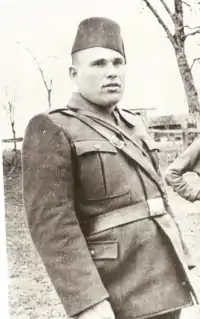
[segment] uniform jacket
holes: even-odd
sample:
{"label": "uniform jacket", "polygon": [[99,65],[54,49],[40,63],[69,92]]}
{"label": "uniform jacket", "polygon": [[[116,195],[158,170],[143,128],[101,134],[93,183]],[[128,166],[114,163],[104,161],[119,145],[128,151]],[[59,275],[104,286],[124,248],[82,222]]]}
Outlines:
{"label": "uniform jacket", "polygon": [[189,184],[184,178],[184,174],[188,172],[196,172],[199,176],[200,172],[200,139],[196,139],[180,156],[176,158],[176,159],[168,168],[165,174],[165,178],[167,183],[182,197],[189,201],[193,202],[199,197],[200,191],[199,186],[198,188],[193,185]]}
{"label": "uniform jacket", "polygon": [[[191,295],[195,296],[176,226],[167,211],[167,199],[162,187],[160,176],[156,172],[151,160],[143,151],[144,147],[149,154],[157,148],[154,143],[144,132],[144,127],[139,117],[122,110],[118,112],[118,125],[129,133],[141,148],[124,139],[125,144],[140,158],[140,163],[130,161],[112,144],[92,129],[76,118],[57,113],[37,115],[30,121],[26,130],[23,146],[23,181],[24,203],[31,235],[57,293],[68,315],[74,316],[105,299],[109,299],[117,319],[145,318],[177,309],[193,304]],[[141,211],[149,216],[133,222],[126,222],[103,231],[90,232],[88,225],[99,220],[102,216],[106,215],[106,224],[115,223],[117,215],[124,216],[124,220]],[[83,110],[107,121],[108,114],[98,107],[93,105],[78,94],[74,94],[68,105],[75,110]],[[161,198],[165,204],[165,213],[151,218],[151,210],[146,200]],[[108,132],[109,128],[103,128]]]}

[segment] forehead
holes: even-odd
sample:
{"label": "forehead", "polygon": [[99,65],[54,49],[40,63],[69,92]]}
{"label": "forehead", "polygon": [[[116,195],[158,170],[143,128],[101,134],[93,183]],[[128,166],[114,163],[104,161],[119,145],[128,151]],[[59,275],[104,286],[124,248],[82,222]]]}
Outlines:
{"label": "forehead", "polygon": [[80,64],[89,64],[93,61],[101,59],[104,59],[108,61],[111,60],[111,61],[115,59],[120,59],[124,60],[124,57],[118,52],[114,50],[106,48],[98,47],[93,47],[95,48],[90,48],[77,52],[77,58]]}

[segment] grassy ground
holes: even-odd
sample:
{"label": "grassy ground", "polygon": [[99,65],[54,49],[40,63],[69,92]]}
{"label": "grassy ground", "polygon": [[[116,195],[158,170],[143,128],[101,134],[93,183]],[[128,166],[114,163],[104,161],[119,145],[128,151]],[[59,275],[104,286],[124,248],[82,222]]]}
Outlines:
{"label": "grassy ground", "polygon": [[[9,273],[9,289],[10,319],[12,319],[67,318],[65,313],[45,271],[43,266],[30,238],[22,203],[21,182],[19,173],[5,178],[6,225]],[[194,283],[200,299],[200,224],[200,203],[191,204],[182,199],[169,189],[170,202],[173,207],[184,233],[185,239],[193,254],[197,266],[195,270],[192,270],[192,275],[194,278]],[[197,306],[184,310],[181,319],[200,319],[200,310]],[[200,182],[192,176],[190,181],[198,183]]]}

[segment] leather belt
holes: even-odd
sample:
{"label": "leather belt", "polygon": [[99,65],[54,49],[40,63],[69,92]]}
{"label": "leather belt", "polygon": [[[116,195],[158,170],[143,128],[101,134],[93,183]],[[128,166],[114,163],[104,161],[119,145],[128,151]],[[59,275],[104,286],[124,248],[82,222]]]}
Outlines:
{"label": "leather belt", "polygon": [[160,216],[167,214],[167,212],[164,206],[162,196],[157,198],[149,199],[146,201],[140,202],[136,204],[128,206],[115,210],[96,216],[88,218],[88,220],[84,222],[84,230],[86,230],[86,236],[90,236],[94,234],[102,232],[111,228],[130,223],[140,220],[153,217]]}

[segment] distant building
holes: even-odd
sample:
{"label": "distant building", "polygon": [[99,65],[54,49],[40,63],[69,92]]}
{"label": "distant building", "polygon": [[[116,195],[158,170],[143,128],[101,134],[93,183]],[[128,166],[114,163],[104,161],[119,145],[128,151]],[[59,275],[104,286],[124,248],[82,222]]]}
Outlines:
{"label": "distant building", "polygon": [[[159,140],[167,136],[168,139],[181,140],[183,137],[183,133],[185,129],[194,128],[196,127],[195,120],[193,116],[188,114],[182,114],[180,115],[174,115],[156,116],[150,117],[148,123],[151,133],[155,140]],[[194,132],[189,132],[188,138],[192,140],[198,135]]]}
{"label": "distant building", "polygon": [[169,129],[173,130],[176,129],[189,128],[196,127],[195,120],[193,116],[189,114],[181,114],[179,115],[171,115],[157,116],[153,116],[149,117],[149,121],[148,123],[150,128],[159,129],[163,130],[164,129]]}
{"label": "distant building", "polygon": [[149,113],[152,111],[154,111],[157,109],[154,107],[150,108],[134,108],[130,110],[137,114],[142,116],[148,124],[149,122],[150,117]]}

